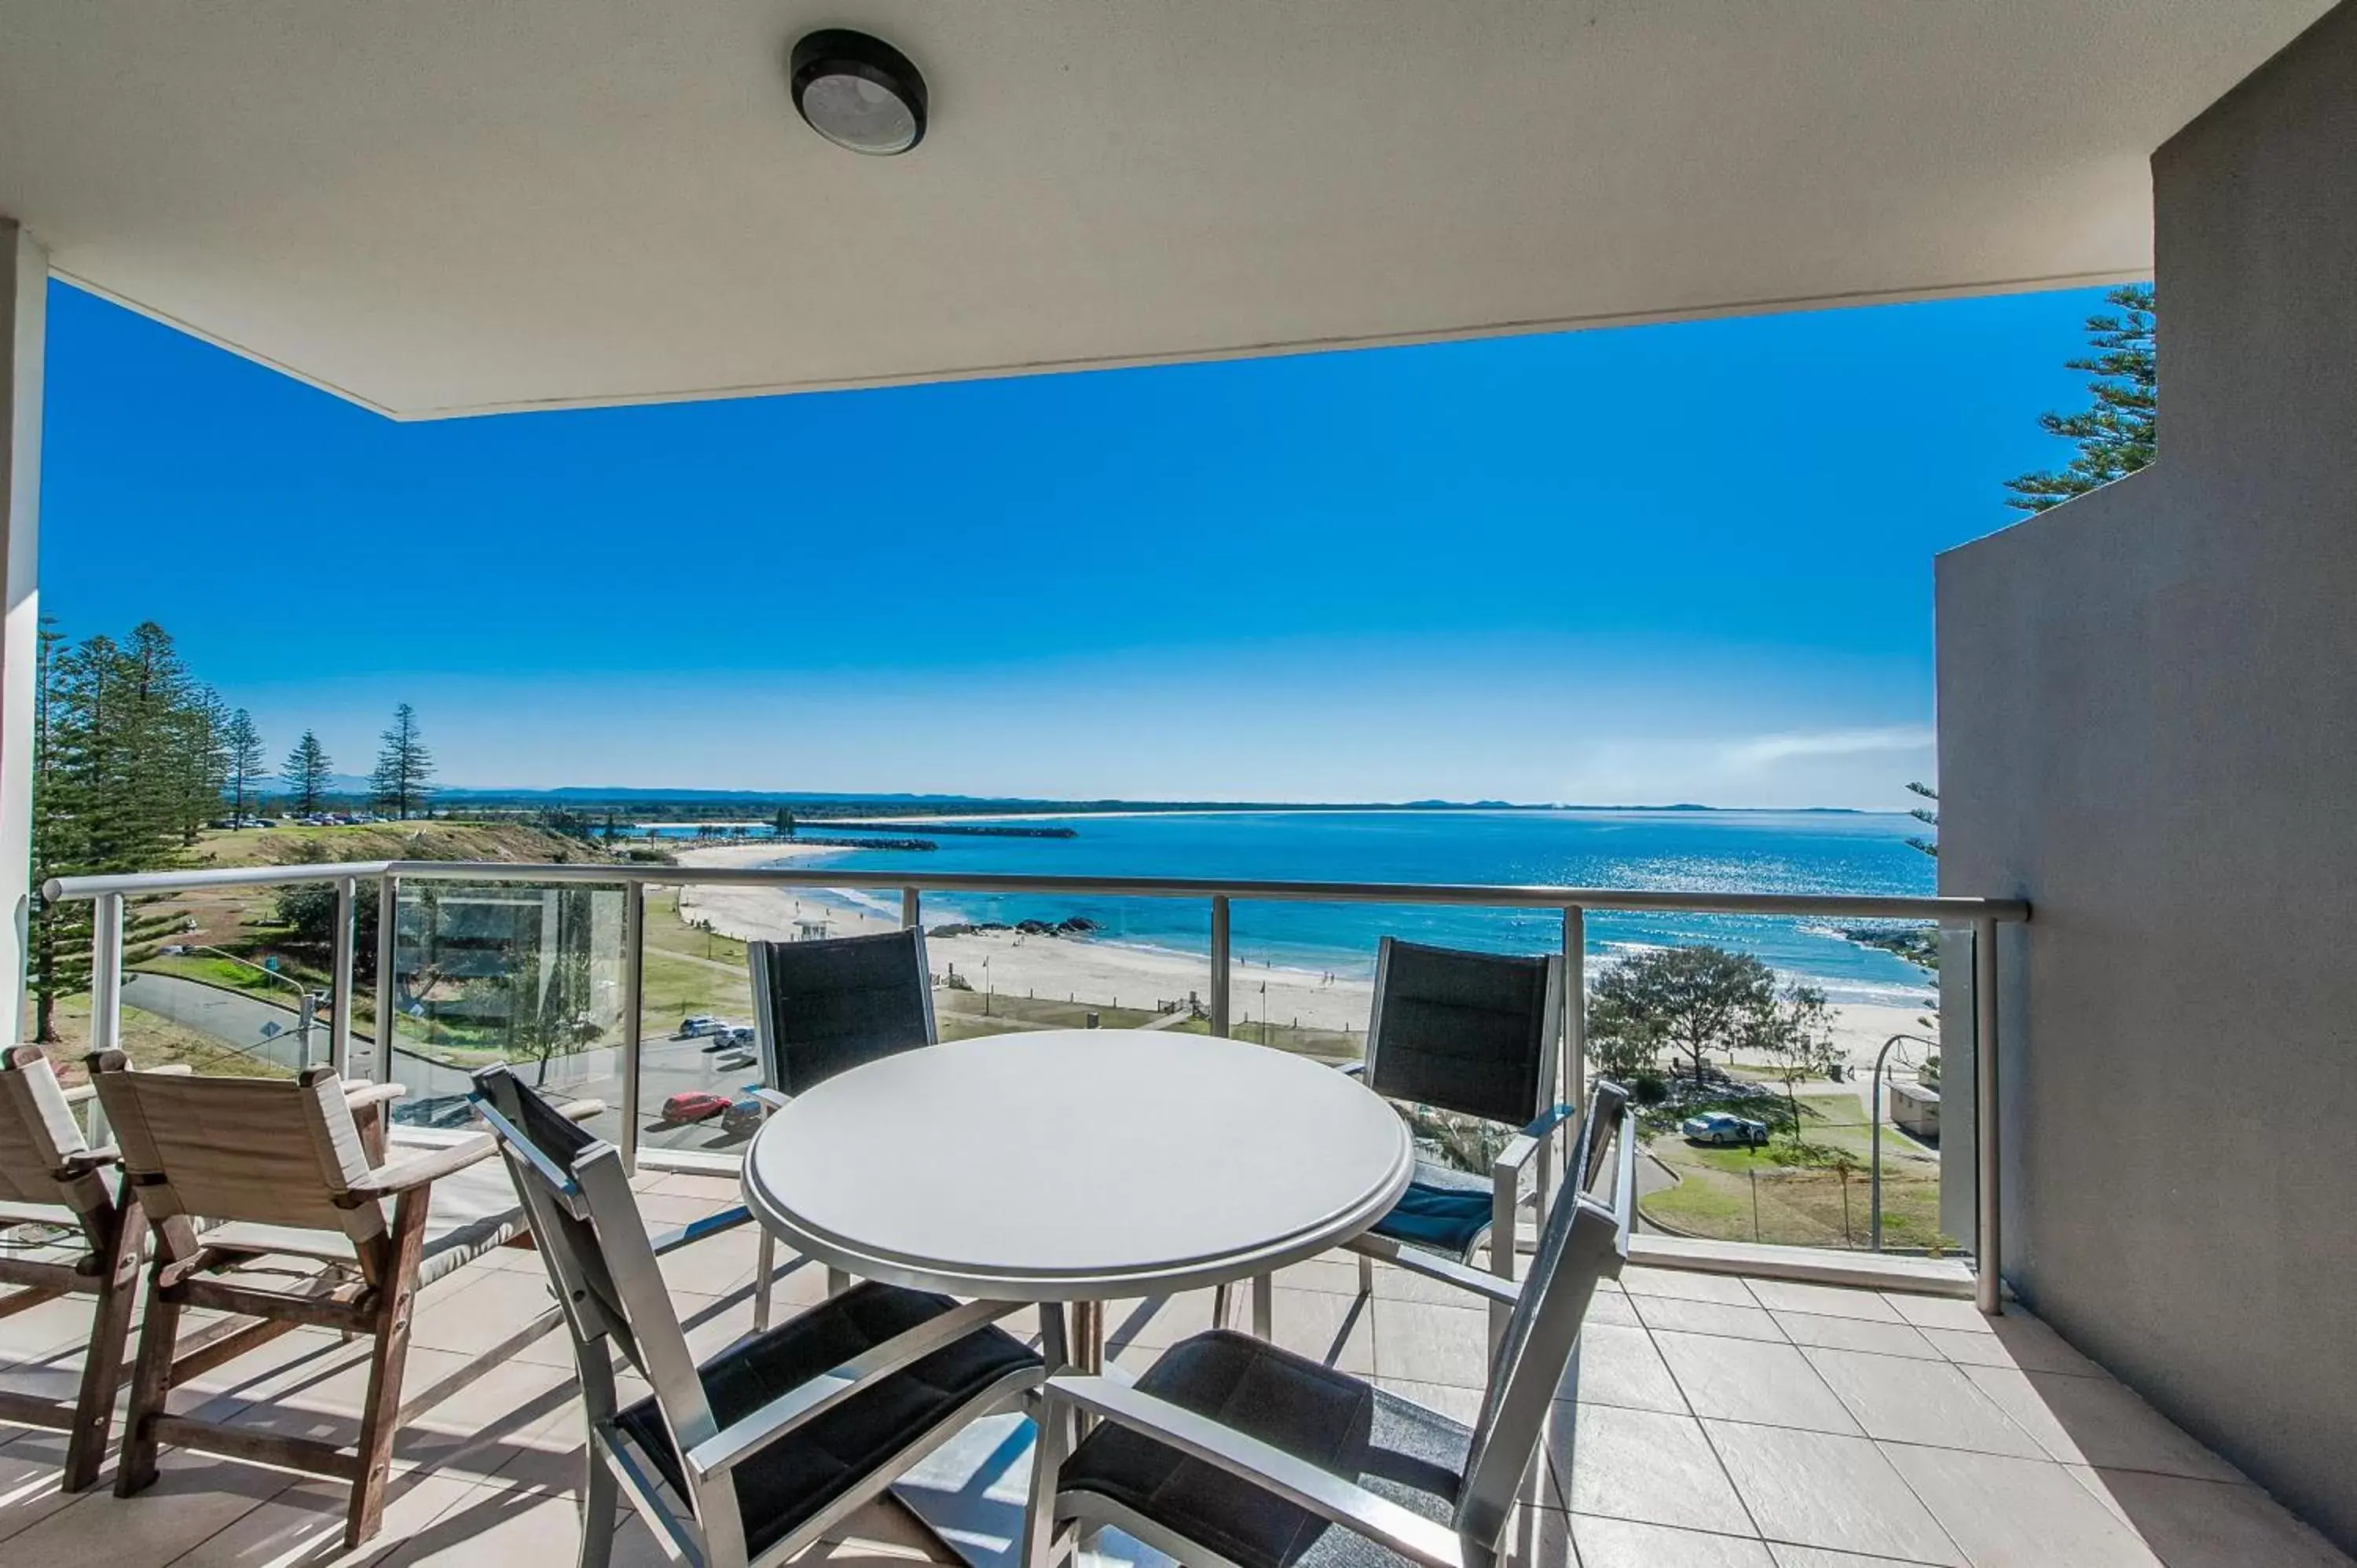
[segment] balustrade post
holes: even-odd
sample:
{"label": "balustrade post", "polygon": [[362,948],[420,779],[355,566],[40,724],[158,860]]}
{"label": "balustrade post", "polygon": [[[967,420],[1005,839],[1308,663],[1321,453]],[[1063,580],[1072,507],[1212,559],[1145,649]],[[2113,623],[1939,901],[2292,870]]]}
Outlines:
{"label": "balustrade post", "polygon": [[636,1175],[640,1139],[644,937],[645,884],[634,881],[624,886],[623,926],[622,929],[623,964],[621,1011],[623,1098],[619,1150],[626,1174]]}
{"label": "balustrade post", "polygon": [[331,965],[329,1063],[339,1076],[349,1076],[355,963],[357,878],[346,876],[337,878]]}
{"label": "balustrade post", "polygon": [[1230,904],[1227,896],[1213,896],[1211,902],[1211,972],[1210,978],[1211,993],[1211,1034],[1223,1037],[1230,1036],[1230,947],[1231,943]]}
{"label": "balustrade post", "polygon": [[94,901],[93,917],[90,1047],[93,1054],[119,1048],[123,976],[124,897],[121,894],[100,894]]}
{"label": "balustrade post", "polygon": [[1975,1304],[1983,1314],[1993,1316],[2002,1314],[2002,1266],[1999,1161],[2000,1152],[1997,922],[1986,915],[1974,919],[1973,986],[1975,1019],[1976,1238]]}
{"label": "balustrade post", "polygon": [[1565,1058],[1562,1083],[1567,1091],[1565,1103],[1583,1108],[1587,1101],[1585,1055],[1587,1033],[1585,969],[1585,910],[1579,906],[1567,906],[1564,911],[1563,939]]}
{"label": "balustrade post", "polygon": [[375,1081],[386,1081],[393,1069],[397,1000],[395,978],[399,879],[389,872],[380,880],[374,1036],[371,1058],[354,1076]]}

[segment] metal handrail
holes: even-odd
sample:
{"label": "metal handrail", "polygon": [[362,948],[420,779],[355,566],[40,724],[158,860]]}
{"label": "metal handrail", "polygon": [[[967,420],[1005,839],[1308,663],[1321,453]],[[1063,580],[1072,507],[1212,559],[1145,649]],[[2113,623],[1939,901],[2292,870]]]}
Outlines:
{"label": "metal handrail", "polygon": [[[339,893],[334,944],[335,1067],[372,1077],[392,1064],[397,897],[402,882],[602,886],[630,890],[624,922],[628,965],[622,1051],[631,1105],[636,1105],[644,893],[647,886],[725,885],[899,891],[904,925],[917,923],[922,890],[1203,898],[1211,908],[1211,1032],[1230,1034],[1231,901],[1359,903],[1561,910],[1566,973],[1582,977],[1587,910],[1911,919],[1972,926],[1975,1031],[1977,1304],[1985,1314],[2001,1311],[1997,1090],[1997,928],[2031,918],[2027,901],[2005,898],[1733,893],[1537,885],[1449,885],[1220,880],[1204,878],[861,872],[830,867],[698,867],[654,864],[529,864],[394,860],[50,878],[42,888],[48,901],[94,899],[91,1043],[95,1050],[113,1046],[118,1036],[124,900],[224,887],[334,882]],[[350,1026],[357,882],[379,880],[376,1061],[354,1063]],[[1585,1008],[1568,1007],[1561,1043],[1575,1103],[1584,1095]],[[625,1116],[621,1146],[625,1164],[636,1165],[638,1122]]]}
{"label": "metal handrail", "polygon": [[136,897],[237,886],[272,886],[348,877],[476,883],[630,885],[731,885],[1210,898],[1252,901],[1349,902],[1555,909],[1567,908],[1943,920],[2026,921],[2030,910],[2023,900],[1973,897],[1706,892],[1565,886],[1279,881],[1006,874],[931,874],[781,867],[700,867],[643,864],[525,864],[493,862],[383,861],[211,871],[179,871],[51,878],[43,886],[50,901],[91,898],[111,894]]}

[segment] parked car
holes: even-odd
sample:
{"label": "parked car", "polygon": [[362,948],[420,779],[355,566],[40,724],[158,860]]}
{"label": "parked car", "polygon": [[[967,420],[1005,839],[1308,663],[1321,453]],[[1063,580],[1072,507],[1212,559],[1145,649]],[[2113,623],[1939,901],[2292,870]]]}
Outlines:
{"label": "parked car", "polygon": [[1689,1118],[1681,1124],[1681,1133],[1691,1141],[1717,1145],[1765,1144],[1769,1130],[1765,1123],[1721,1112],[1713,1112]]}
{"label": "parked car", "polygon": [[732,1133],[749,1133],[758,1128],[761,1120],[762,1106],[757,1099],[744,1098],[731,1103],[722,1116],[722,1130]]}
{"label": "parked car", "polygon": [[685,1091],[669,1096],[662,1104],[662,1122],[672,1124],[689,1124],[705,1122],[725,1115],[731,1102],[726,1096],[705,1091]]}
{"label": "parked car", "polygon": [[684,1017],[679,1028],[677,1038],[699,1038],[713,1032],[717,1021],[712,1015],[694,1015]]}
{"label": "parked car", "polygon": [[425,1097],[414,1101],[395,1101],[392,1114],[393,1122],[401,1124],[442,1129],[462,1128],[469,1125],[474,1119],[469,1097],[464,1094]]}
{"label": "parked car", "polygon": [[716,1058],[713,1064],[716,1070],[727,1071],[739,1070],[752,1067],[757,1059],[751,1053],[737,1050],[728,1055]]}
{"label": "parked car", "polygon": [[756,1031],[751,1026],[731,1026],[728,1030],[729,1038],[735,1044],[748,1048],[752,1047],[756,1041]]}

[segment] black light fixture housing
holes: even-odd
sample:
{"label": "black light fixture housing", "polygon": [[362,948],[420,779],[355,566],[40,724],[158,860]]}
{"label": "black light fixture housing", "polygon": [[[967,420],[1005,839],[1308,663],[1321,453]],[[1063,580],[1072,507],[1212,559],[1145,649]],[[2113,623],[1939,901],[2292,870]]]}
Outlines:
{"label": "black light fixture housing", "polygon": [[926,127],[927,92],[916,67],[896,48],[871,36],[848,29],[827,29],[811,33],[794,44],[789,63],[792,96],[798,113],[815,132],[836,145],[868,156],[890,156],[907,152],[920,142]]}

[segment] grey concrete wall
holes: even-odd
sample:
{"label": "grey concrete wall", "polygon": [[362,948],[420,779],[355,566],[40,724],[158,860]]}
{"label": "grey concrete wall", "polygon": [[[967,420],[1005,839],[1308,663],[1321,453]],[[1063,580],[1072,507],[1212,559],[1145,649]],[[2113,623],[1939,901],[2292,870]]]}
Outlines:
{"label": "grey concrete wall", "polygon": [[2155,154],[2157,284],[2161,312],[2161,457],[2142,474],[1941,557],[1937,569],[1943,890],[2029,897],[2035,919],[2007,940],[2001,1111],[2007,1276],[2040,1314],[2344,1546],[2357,1548],[2357,4],[2345,4]]}

